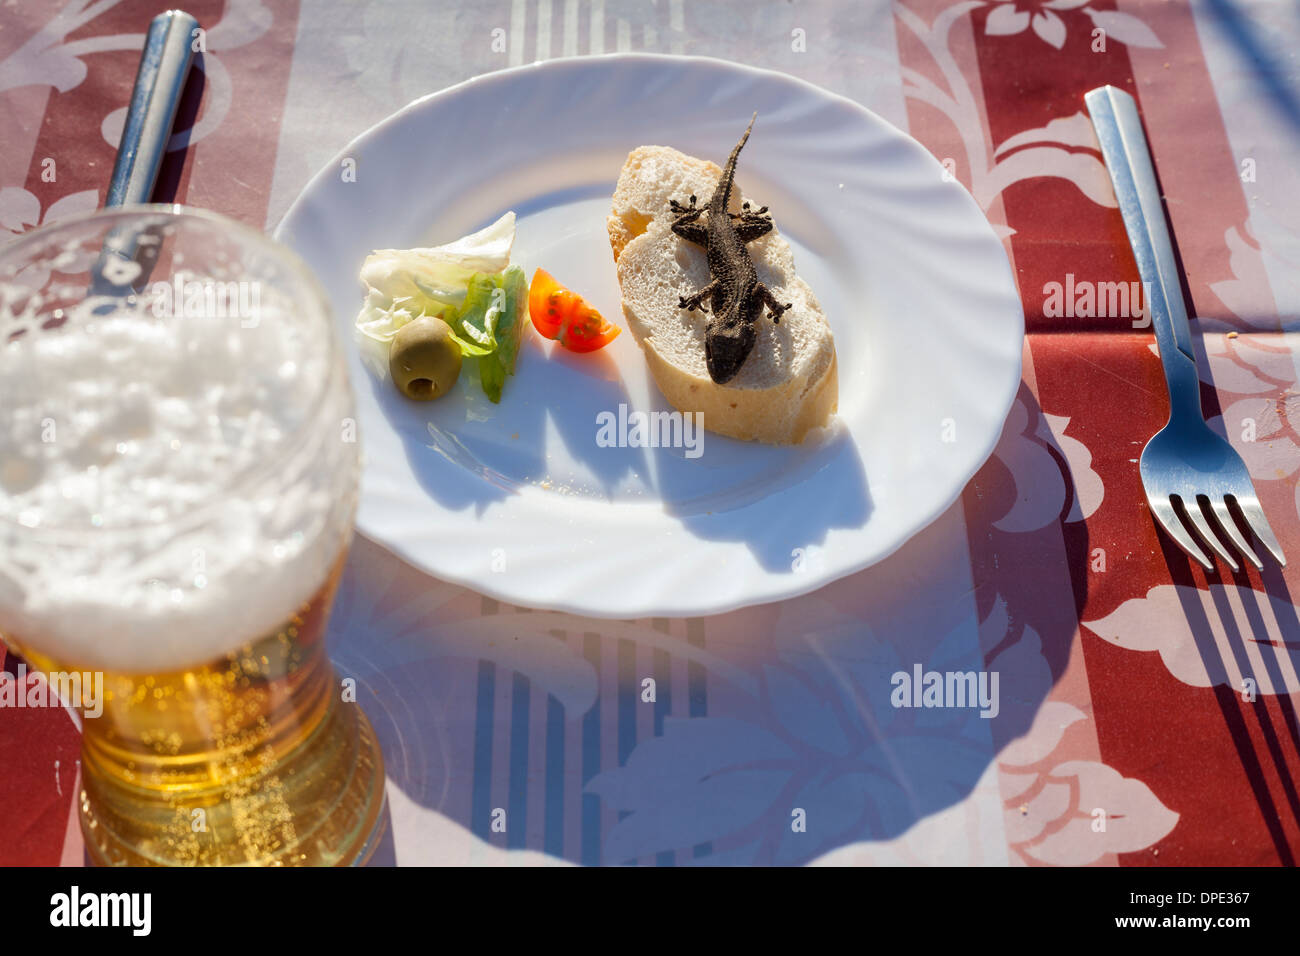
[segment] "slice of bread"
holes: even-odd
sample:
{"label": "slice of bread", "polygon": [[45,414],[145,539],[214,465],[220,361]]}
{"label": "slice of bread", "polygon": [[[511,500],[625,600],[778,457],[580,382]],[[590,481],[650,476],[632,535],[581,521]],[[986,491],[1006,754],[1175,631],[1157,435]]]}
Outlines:
{"label": "slice of bread", "polygon": [[[720,386],[707,373],[704,334],[712,313],[678,309],[679,296],[689,296],[711,280],[704,249],[671,233],[670,199],[685,203],[693,193],[701,206],[710,198],[722,170],[717,165],[662,146],[642,146],[630,152],[619,177],[607,223],[628,325],[645,356],[653,378],[669,403],[684,413],[702,412],[704,428],[734,438],[778,444],[801,442],[812,428],[825,425],[837,406],[838,390],[836,356],[831,330],[810,287],[796,275],[791,248],[775,229],[747,246],[759,278],[780,302],[793,304],[775,325],[765,309],[757,324],[755,346],[734,378]],[[756,208],[762,204],[743,193],[737,180],[730,195],[730,209],[738,213],[746,200]]]}

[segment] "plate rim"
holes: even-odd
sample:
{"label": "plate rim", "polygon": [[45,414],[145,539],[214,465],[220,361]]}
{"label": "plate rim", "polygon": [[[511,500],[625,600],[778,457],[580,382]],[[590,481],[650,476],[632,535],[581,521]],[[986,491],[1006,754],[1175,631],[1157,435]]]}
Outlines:
{"label": "plate rim", "polygon": [[[424,574],[508,604],[560,612],[588,618],[614,620],[647,617],[704,617],[801,597],[881,563],[941,518],[960,498],[997,447],[1023,381],[1023,353],[1026,333],[1023,307],[1017,307],[1016,343],[1011,359],[1015,372],[991,405],[999,410],[995,419],[1001,423],[977,449],[968,473],[931,509],[918,509],[909,529],[863,559],[820,573],[790,574],[786,586],[773,588],[756,599],[741,597],[707,601],[682,601],[675,589],[650,606],[644,600],[623,602],[622,608],[592,607],[559,597],[520,602],[520,596],[508,587],[495,587],[494,576],[476,577],[466,572],[435,570],[401,539],[367,533],[356,521],[354,530]],[[366,128],[343,145],[303,186],[283,214],[270,236],[301,256],[283,237],[285,227],[307,203],[320,185],[335,176],[339,163],[367,140],[402,122],[408,115],[440,100],[451,99],[467,87],[509,82],[519,75],[539,70],[557,70],[595,63],[603,65],[631,62],[663,67],[700,67],[728,71],[757,80],[773,80],[799,87],[804,94],[828,100],[857,112],[920,152],[938,167],[940,161],[919,140],[862,103],[797,76],[782,71],[712,56],[625,51],[558,57],[480,73],[418,97]],[[1001,266],[1018,304],[1019,288],[1005,245],[968,189],[957,181],[961,198],[978,217],[988,235],[1002,250]]]}

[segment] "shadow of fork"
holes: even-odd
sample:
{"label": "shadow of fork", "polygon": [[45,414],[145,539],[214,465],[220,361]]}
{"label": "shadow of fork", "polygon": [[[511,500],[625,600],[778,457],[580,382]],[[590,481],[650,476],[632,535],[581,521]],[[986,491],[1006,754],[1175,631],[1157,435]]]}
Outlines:
{"label": "shadow of fork", "polygon": [[[1300,636],[1300,619],[1279,568],[1268,565],[1265,570],[1265,591],[1256,590],[1244,568],[1226,578],[1218,565],[1203,574],[1218,622],[1211,621],[1197,593],[1201,590],[1190,560],[1167,536],[1158,536],[1182,608],[1208,676],[1222,718],[1280,862],[1295,867],[1297,860],[1272,791],[1270,778],[1275,776],[1296,827],[1300,829],[1300,793],[1295,782],[1300,778],[1300,735],[1294,706],[1285,692],[1269,695],[1257,692],[1263,685],[1249,658],[1245,641],[1254,640],[1259,648],[1271,689],[1286,688],[1285,677],[1275,652],[1270,663],[1267,648],[1276,652],[1279,647],[1267,638],[1267,626],[1260,600],[1268,601],[1274,607],[1285,646],[1287,632]],[[1238,674],[1255,682],[1251,700],[1246,688],[1232,686],[1224,653],[1215,635],[1217,622]],[[1227,599],[1227,589],[1236,587],[1251,633],[1243,634]],[[1269,707],[1270,696],[1277,703],[1295,755],[1289,758]],[[1254,714],[1269,762],[1257,749],[1246,714]]]}

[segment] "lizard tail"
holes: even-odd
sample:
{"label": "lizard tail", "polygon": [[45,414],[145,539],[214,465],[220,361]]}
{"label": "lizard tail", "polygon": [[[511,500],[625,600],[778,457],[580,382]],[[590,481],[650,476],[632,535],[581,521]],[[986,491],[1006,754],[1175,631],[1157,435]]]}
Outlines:
{"label": "lizard tail", "polygon": [[739,154],[746,143],[757,115],[755,111],[747,128],[739,141],[731,153],[725,168],[716,194],[720,195],[721,207],[725,209],[729,203],[736,165]]}

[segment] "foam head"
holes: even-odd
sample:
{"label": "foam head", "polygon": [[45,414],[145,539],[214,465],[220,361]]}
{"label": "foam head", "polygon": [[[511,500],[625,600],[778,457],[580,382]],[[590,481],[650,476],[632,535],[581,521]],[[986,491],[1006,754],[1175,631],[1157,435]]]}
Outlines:
{"label": "foam head", "polygon": [[350,536],[359,464],[351,393],[327,306],[310,275],[292,254],[251,230],[207,213],[109,212],[36,231],[0,253],[0,483],[0,629],[22,645],[70,666],[135,672],[166,671],[207,662],[280,627],[323,583]]}

